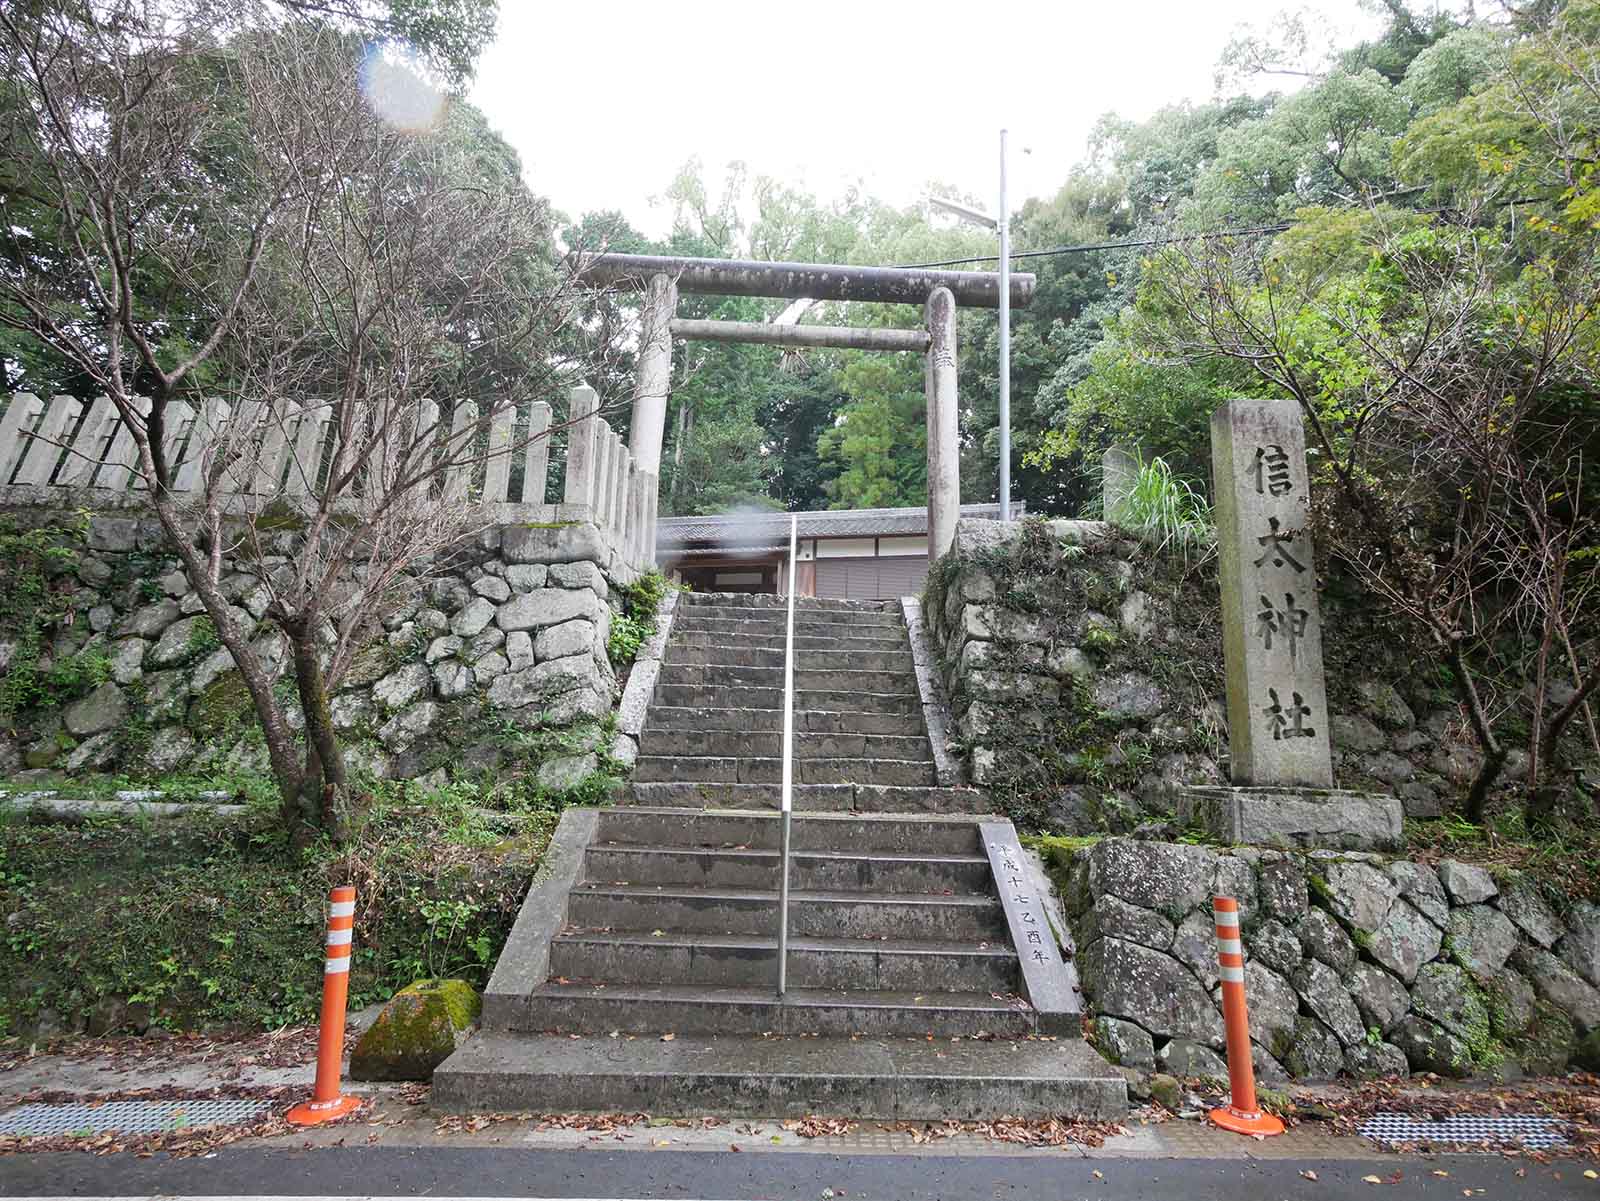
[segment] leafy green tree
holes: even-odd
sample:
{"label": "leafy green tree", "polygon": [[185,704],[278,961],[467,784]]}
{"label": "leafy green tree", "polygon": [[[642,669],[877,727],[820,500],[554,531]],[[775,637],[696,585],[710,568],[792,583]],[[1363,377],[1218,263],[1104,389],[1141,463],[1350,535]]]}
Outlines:
{"label": "leafy green tree", "polygon": [[818,437],[818,458],[838,465],[838,474],[824,485],[833,509],[916,506],[926,503],[926,413],[919,360],[909,355],[859,356],[842,371],[841,384],[851,400],[837,416],[835,425]]}
{"label": "leafy green tree", "polygon": [[771,482],[772,493],[784,509],[792,511],[816,510],[828,506],[827,483],[836,467],[823,461],[818,450],[819,436],[833,425],[835,413],[848,401],[839,384],[838,355],[818,355],[794,360],[789,369],[782,369],[770,380],[758,403],[757,420],[770,442],[776,467]]}
{"label": "leafy green tree", "polygon": [[[443,471],[475,463],[476,430],[437,443],[411,427],[423,397],[528,398],[562,393],[577,362],[561,352],[572,284],[552,255],[553,215],[523,184],[516,158],[474,112],[448,106],[427,128],[396,128],[361,91],[362,40],[350,29],[299,19],[253,27],[205,24],[210,10],[174,12],[124,3],[0,9],[0,58],[17,99],[3,128],[7,193],[56,212],[56,222],[4,230],[14,248],[0,279],[0,325],[35,342],[103,391],[133,445],[134,467],[162,529],[256,707],[288,829],[300,840],[320,829],[345,838],[362,806],[347,771],[328,703],[406,571],[443,553],[473,527],[470,508],[441,488]],[[256,473],[266,431],[255,415],[320,396],[332,431],[327,458],[289,464],[306,481],[298,524],[286,529],[267,515],[272,496],[243,499],[233,481]],[[228,401],[189,435],[188,459],[205,464],[192,493],[176,493],[169,452],[175,407],[184,398]],[[241,621],[221,587],[223,571],[251,570],[268,595],[262,637]],[[297,739],[275,682],[287,659],[305,729]],[[51,252],[24,253],[35,235]]]}

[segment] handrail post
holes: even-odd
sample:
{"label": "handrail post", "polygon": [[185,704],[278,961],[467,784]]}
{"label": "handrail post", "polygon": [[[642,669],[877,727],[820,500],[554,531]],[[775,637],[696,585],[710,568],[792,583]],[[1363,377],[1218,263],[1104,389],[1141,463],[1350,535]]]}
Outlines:
{"label": "handrail post", "polygon": [[781,828],[778,959],[777,995],[781,1001],[786,991],[789,879],[792,805],[793,747],[794,626],[796,582],[797,517],[792,514],[789,544],[788,587],[785,653],[781,793]]}

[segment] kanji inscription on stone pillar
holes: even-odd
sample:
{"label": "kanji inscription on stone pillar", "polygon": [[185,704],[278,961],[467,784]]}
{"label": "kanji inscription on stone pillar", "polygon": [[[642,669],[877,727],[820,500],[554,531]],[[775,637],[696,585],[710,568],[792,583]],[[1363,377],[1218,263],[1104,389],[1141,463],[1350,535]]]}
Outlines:
{"label": "kanji inscription on stone pillar", "polygon": [[1308,474],[1301,413],[1294,401],[1234,400],[1213,413],[1211,432],[1220,562],[1232,782],[1239,786],[1332,788],[1332,776],[1318,601],[1310,523]]}

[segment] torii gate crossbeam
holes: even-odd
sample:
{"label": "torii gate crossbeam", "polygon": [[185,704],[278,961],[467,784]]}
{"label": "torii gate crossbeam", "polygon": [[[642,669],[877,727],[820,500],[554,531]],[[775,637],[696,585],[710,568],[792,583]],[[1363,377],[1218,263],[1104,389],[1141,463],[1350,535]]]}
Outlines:
{"label": "torii gate crossbeam", "polygon": [[[999,307],[1000,273],[614,254],[589,257],[579,264],[579,278],[593,287],[639,287],[646,293],[634,391],[630,449],[640,468],[658,476],[671,374],[671,350],[673,338],[923,352],[925,360],[930,557],[937,559],[952,546],[960,499],[955,317],[957,305]],[[675,316],[679,291],[699,294],[916,304],[924,306],[924,331],[763,325],[759,323],[687,320]],[[1010,275],[1010,304],[1021,308],[1031,301],[1037,282],[1032,274]]]}

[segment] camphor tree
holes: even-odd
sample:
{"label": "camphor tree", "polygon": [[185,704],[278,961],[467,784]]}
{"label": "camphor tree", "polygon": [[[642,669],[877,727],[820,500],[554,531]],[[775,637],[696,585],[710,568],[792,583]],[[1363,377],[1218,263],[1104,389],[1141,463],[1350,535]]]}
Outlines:
{"label": "camphor tree", "polygon": [[[6,205],[23,196],[57,213],[50,255],[12,254],[0,280],[0,324],[48,348],[107,398],[135,443],[135,469],[163,530],[251,696],[291,832],[344,834],[357,809],[328,701],[402,583],[476,528],[466,485],[489,451],[480,432],[499,405],[560,397],[592,361],[582,329],[574,329],[575,284],[554,253],[550,213],[522,184],[516,159],[465,106],[449,102],[415,72],[293,4],[250,10],[256,22],[142,0],[85,0],[81,4],[8,6],[0,12],[0,52],[13,90],[4,125]],[[264,620],[282,634],[253,637],[223,586],[240,569],[259,575],[269,597]],[[479,404],[479,423],[427,422],[424,399],[466,397]],[[302,752],[274,684],[286,662],[291,665],[306,730]],[[186,413],[196,414],[186,456],[199,470],[180,490],[172,462]],[[299,437],[305,421],[326,421],[333,433],[320,453]],[[296,451],[275,477],[266,466],[286,443]]]}

